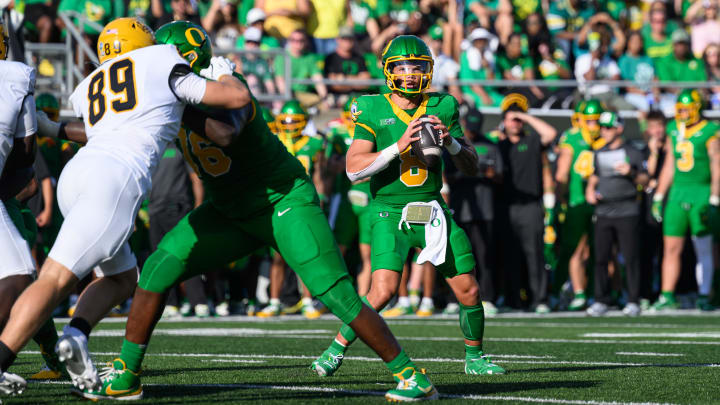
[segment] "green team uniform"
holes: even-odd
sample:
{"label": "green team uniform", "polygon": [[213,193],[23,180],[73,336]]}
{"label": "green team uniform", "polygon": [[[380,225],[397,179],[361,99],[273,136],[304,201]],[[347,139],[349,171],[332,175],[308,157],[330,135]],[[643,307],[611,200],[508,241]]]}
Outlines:
{"label": "green team uniform", "polygon": [[694,236],[703,236],[711,232],[709,212],[710,185],[711,181],[710,160],[707,147],[710,142],[718,139],[719,125],[713,122],[702,120],[690,128],[685,130],[674,120],[667,125],[667,133],[670,138],[674,156],[675,164],[673,182],[669,192],[663,220],[663,234],[667,236],[685,237],[688,227]]}
{"label": "green team uniform", "polygon": [[27,243],[32,247],[35,243],[38,231],[34,215],[32,213],[29,209],[23,207],[21,203],[14,198],[13,198],[3,202],[7,211],[9,217],[13,224]]}
{"label": "green team uniform", "polygon": [[580,239],[585,234],[589,235],[592,228],[592,216],[595,209],[585,201],[585,191],[587,180],[593,172],[593,151],[589,137],[584,136],[581,130],[576,128],[571,128],[563,133],[560,140],[559,147],[571,150],[573,154],[568,181],[568,206],[562,234],[563,246],[570,250],[571,255]]}
{"label": "green team uniform", "polygon": [[[425,224],[411,224],[409,230],[405,227],[399,228],[403,208],[409,203],[438,201],[443,209],[447,225],[448,239],[445,262],[436,268],[446,278],[472,271],[475,265],[469,241],[466,235],[453,220],[440,194],[442,183],[442,165],[429,169],[409,150],[401,151],[400,156],[392,161],[387,168],[371,177],[370,186],[372,201],[369,208],[372,222],[372,270],[386,269],[400,272],[411,247],[425,248]],[[353,115],[356,122],[354,138],[374,142],[378,151],[386,148],[400,139],[411,120],[425,114],[438,116],[448,128],[451,136],[458,138],[463,136],[458,120],[458,104],[452,96],[442,93],[427,93],[422,95],[422,102],[416,110],[404,111],[392,102],[389,95],[368,95],[357,98]]]}
{"label": "green team uniform", "polygon": [[[281,253],[286,261],[300,277],[313,295],[319,297],[338,317],[347,322],[355,317],[360,310],[359,297],[341,294],[348,308],[344,308],[336,302],[325,302],[323,295],[335,285],[352,287],[349,276],[319,203],[317,194],[302,165],[287,150],[277,137],[270,132],[260,112],[258,103],[253,98],[251,117],[238,136],[244,142],[236,142],[227,147],[221,147],[183,127],[179,135],[179,142],[185,158],[202,179],[206,194],[206,202],[183,218],[161,241],[156,252],[146,261],[138,286],[152,292],[163,292],[178,282],[237,260],[265,246],[270,246]],[[166,260],[181,262],[173,266],[165,265]],[[163,269],[162,274],[155,274],[156,269]],[[338,283],[345,278],[347,283]]]}
{"label": "green team uniform", "polygon": [[311,176],[314,173],[317,154],[324,149],[322,138],[303,135],[293,143],[285,146],[289,148],[289,152],[297,158],[304,168],[307,174]]}

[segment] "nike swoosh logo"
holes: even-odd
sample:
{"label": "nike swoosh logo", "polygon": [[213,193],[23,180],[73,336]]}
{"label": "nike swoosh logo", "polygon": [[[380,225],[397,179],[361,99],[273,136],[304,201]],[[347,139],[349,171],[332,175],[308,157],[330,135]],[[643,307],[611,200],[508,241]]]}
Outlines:
{"label": "nike swoosh logo", "polygon": [[279,211],[278,213],[278,217],[280,217],[284,215],[286,213],[292,209],[292,207],[286,209],[282,211]]}
{"label": "nike swoosh logo", "polygon": [[132,389],[119,390],[115,390],[108,386],[105,390],[105,394],[109,396],[116,396],[131,393]]}

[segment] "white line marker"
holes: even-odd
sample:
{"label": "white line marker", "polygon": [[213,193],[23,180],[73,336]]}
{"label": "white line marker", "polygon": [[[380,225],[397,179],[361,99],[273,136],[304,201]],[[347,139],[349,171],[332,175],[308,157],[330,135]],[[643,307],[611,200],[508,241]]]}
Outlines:
{"label": "white line marker", "polygon": [[[326,387],[300,386],[267,385],[255,384],[142,384],[147,387],[178,388],[234,388],[257,389],[265,389],[289,391],[316,392],[365,396],[369,395],[374,396],[384,396],[385,392],[378,391],[358,390],[350,390]],[[507,396],[487,395],[456,394],[441,394],[440,398],[488,401],[518,402],[545,403],[551,403],[573,405],[673,405],[669,403],[660,403],[646,402],[642,403],[630,402],[573,400],[565,399],[534,397]],[[32,381],[30,383],[45,384],[70,385],[70,382],[60,381]]]}
{"label": "white line marker", "polygon": [[266,361],[262,360],[257,360],[237,359],[209,359],[205,360],[200,360],[203,362],[210,362],[229,363],[266,363]]}
{"label": "white line marker", "polygon": [[645,352],[618,352],[614,353],[617,355],[636,356],[659,357],[680,357],[684,356],[684,354],[674,353],[665,353]]}
{"label": "white line marker", "polygon": [[713,338],[715,339],[720,338],[720,332],[684,332],[672,333],[661,332],[657,333],[585,333],[580,335],[581,337],[604,338],[604,337],[611,338],[631,338],[640,337],[663,338],[665,337],[670,338]]}

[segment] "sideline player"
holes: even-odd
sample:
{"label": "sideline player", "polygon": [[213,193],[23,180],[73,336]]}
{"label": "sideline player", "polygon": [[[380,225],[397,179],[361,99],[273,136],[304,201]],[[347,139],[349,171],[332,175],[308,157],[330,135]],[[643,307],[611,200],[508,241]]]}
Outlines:
{"label": "sideline player", "polygon": [[225,108],[240,108],[251,102],[249,92],[244,84],[232,76],[228,61],[219,59],[211,64],[207,75],[219,81],[208,81],[194,74],[188,63],[172,45],[154,45],[153,31],[134,18],[119,18],[105,26],[98,39],[98,55],[101,65],[81,82],[70,97],[75,113],[83,118],[88,142],[65,167],[58,184],[58,201],[65,220],[37,280],[26,289],[13,306],[9,320],[0,338],[0,387],[12,374],[7,372],[21,349],[50,316],[52,311],[93,268],[100,277],[87,287],[81,297],[71,323],[65,327],[56,349],[75,385],[85,388],[99,386],[100,380],[88,354],[87,339],[93,325],[100,321],[113,306],[125,300],[134,290],[137,280],[136,260],[127,243],[140,205],[151,186],[151,175],[167,144],[177,135],[184,105],[202,103]]}
{"label": "sideline player", "polygon": [[[695,306],[701,310],[714,310],[708,299],[713,279],[712,226],[717,217],[720,204],[720,143],[718,139],[720,128],[716,123],[701,118],[702,102],[697,90],[686,89],[679,93],[676,104],[675,119],[667,124],[667,133],[671,142],[671,147],[667,149],[666,156],[658,182],[658,187],[653,198],[652,213],[656,220],[663,223],[663,254],[661,288],[661,294],[651,309],[655,311],[679,308],[674,292],[681,270],[681,257],[686,235],[689,228],[697,259],[696,272],[699,293]],[[662,205],[665,193],[670,190],[663,214]]]}
{"label": "sideline player", "polygon": [[[279,251],[313,294],[344,322],[350,324],[367,344],[384,360],[399,385],[388,392],[386,398],[399,401],[433,399],[437,397],[437,391],[424,374],[407,356],[377,313],[363,305],[352,284],[313,186],[303,167],[270,131],[260,113],[257,101],[253,99],[247,107],[231,112],[238,129],[228,142],[212,142],[194,130],[180,129],[179,140],[185,158],[202,179],[208,198],[206,202],[183,218],[163,239],[154,253],[146,260],[133,300],[120,356],[104,374],[102,387],[98,390],[86,389],[79,394],[87,398],[140,399],[143,394],[139,373],[152,331],[161,315],[168,289],[183,280],[210,269],[219,267],[243,257],[264,246],[270,246]],[[159,42],[177,45],[182,54],[210,52],[196,47],[187,39],[189,31],[203,29],[188,22],[174,22],[159,28],[156,37]]]}
{"label": "sideline player", "polygon": [[590,236],[592,228],[593,207],[585,201],[585,190],[587,179],[593,174],[593,150],[598,149],[602,142],[598,120],[603,111],[602,104],[597,100],[589,100],[578,104],[580,110],[572,128],[564,132],[559,142],[559,152],[555,179],[557,183],[559,199],[568,205],[561,236],[558,268],[561,267],[560,274],[564,275],[567,269],[575,296],[567,308],[571,311],[579,311],[584,309],[587,303],[586,289],[588,282],[586,269],[590,253]]}
{"label": "sideline player", "polygon": [[[381,56],[387,85],[393,93],[358,97],[352,109],[355,126],[354,140],[347,154],[347,175],[353,182],[370,176],[372,225],[372,280],[369,293],[363,300],[377,310],[382,309],[395,294],[400,283],[404,259],[412,247],[424,248],[418,259],[419,264],[430,260],[446,279],[460,303],[460,324],[465,340],[466,359],[464,371],[468,374],[501,374],[505,370],[489,361],[482,351],[482,338],[484,330],[484,312],[478,293],[479,288],[474,273],[475,263],[468,238],[452,219],[440,193],[442,182],[442,164],[428,167],[409,150],[410,142],[419,139],[420,117],[428,114],[436,129],[440,130],[447,149],[457,167],[465,173],[476,175],[478,168],[476,151],[464,143],[457,102],[452,96],[442,93],[423,93],[429,88],[433,70],[433,60],[428,47],[420,38],[410,35],[401,35],[391,40]],[[340,367],[347,347],[356,340],[355,332],[344,324],[331,345],[310,367],[321,376],[330,376]]]}

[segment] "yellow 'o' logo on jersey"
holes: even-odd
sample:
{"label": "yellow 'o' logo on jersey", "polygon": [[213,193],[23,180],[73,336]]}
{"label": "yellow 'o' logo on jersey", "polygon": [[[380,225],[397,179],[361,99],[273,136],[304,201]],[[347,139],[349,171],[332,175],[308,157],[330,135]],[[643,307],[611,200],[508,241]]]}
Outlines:
{"label": "yellow 'o' logo on jersey", "polygon": [[200,47],[205,40],[205,36],[200,29],[193,27],[189,27],[185,32],[186,38],[191,45],[196,47]]}

